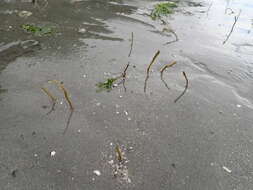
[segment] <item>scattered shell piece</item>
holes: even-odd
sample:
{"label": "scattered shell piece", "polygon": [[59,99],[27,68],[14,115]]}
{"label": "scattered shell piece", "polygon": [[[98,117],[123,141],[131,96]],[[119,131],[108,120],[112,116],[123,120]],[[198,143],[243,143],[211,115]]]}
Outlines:
{"label": "scattered shell piece", "polygon": [[38,153],[37,155],[35,152],[34,157],[38,157]]}
{"label": "scattered shell piece", "polygon": [[239,108],[241,108],[241,105],[239,104],[235,105]]}
{"label": "scattered shell piece", "polygon": [[21,11],[17,14],[21,17],[24,18],[26,18],[32,15],[32,12],[28,11],[27,11],[23,10],[25,11]]}
{"label": "scattered shell piece", "polygon": [[50,153],[51,157],[54,157],[56,155],[56,151],[51,151]]}
{"label": "scattered shell piece", "polygon": [[82,132],[80,131],[82,130],[78,129],[78,133]]}
{"label": "scattered shell piece", "polygon": [[128,148],[129,153],[130,152],[134,150],[135,149],[131,146],[129,147]]}
{"label": "scattered shell piece", "polygon": [[125,109],[124,111],[124,112],[127,117],[128,113]]}
{"label": "scattered shell piece", "polygon": [[102,175],[100,174],[102,173],[98,170],[94,170],[93,173],[98,176]]}
{"label": "scattered shell piece", "polygon": [[130,121],[133,120],[129,117],[127,118],[129,122]]}
{"label": "scattered shell piece", "polygon": [[225,166],[222,167],[226,172],[231,173],[233,171],[231,170]]}
{"label": "scattered shell piece", "polygon": [[88,76],[85,74],[84,73],[83,78],[86,78]]}
{"label": "scattered shell piece", "polygon": [[81,28],[77,31],[80,33],[85,33],[86,31],[86,29],[85,28]]}

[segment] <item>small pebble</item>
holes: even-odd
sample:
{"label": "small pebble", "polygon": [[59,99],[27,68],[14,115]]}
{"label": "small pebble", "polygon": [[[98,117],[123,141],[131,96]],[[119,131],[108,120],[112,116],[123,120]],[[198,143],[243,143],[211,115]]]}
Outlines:
{"label": "small pebble", "polygon": [[54,157],[56,155],[56,151],[51,151],[50,153],[51,157]]}
{"label": "small pebble", "polygon": [[100,174],[102,173],[98,170],[94,170],[93,173],[98,176],[102,175]]}
{"label": "small pebble", "polygon": [[239,108],[241,108],[241,105],[239,104],[235,105]]}

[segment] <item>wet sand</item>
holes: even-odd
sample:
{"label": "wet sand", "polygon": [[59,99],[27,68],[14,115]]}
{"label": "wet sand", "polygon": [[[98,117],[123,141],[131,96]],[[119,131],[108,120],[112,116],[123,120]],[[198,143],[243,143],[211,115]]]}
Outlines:
{"label": "wet sand", "polygon": [[[147,16],[155,1],[110,1],[104,0],[92,1],[67,1],[53,0],[43,9],[18,1],[4,1],[0,3],[0,156],[0,190],[43,190],[116,189],[161,190],[165,189],[222,190],[232,189],[243,190],[253,189],[253,122],[252,115],[253,111],[252,84],[253,68],[252,3],[245,0],[239,1],[211,1],[201,2],[201,6],[181,1],[175,13],[167,18],[169,28],[176,32],[179,41],[167,45],[163,44],[174,39],[173,34],[162,32],[164,27],[159,21],[154,21]],[[97,92],[97,83],[121,74],[128,63],[130,63],[125,80],[126,92],[121,84],[109,92]],[[19,27],[25,23],[51,26],[56,31],[51,35],[40,37],[25,32]],[[48,83],[48,79],[62,81],[70,96],[74,109],[68,128],[66,126],[71,111],[62,91],[56,86]],[[146,92],[143,92],[146,70],[157,49],[161,52],[152,66]],[[45,86],[57,99],[55,110],[47,115],[52,105],[48,96],[40,88]],[[170,90],[165,87],[160,78],[160,68],[176,60],[176,65],[166,70],[163,76]],[[240,17],[230,38],[225,44],[221,44],[226,38],[240,9],[242,10]],[[116,145],[120,146],[124,157],[123,170],[120,166],[115,150]],[[186,93],[174,104],[174,100],[184,91],[185,81],[182,71],[186,73],[189,83]],[[26,19],[17,15],[22,10],[29,11],[33,14]],[[131,32],[134,32],[133,49],[130,57],[128,57],[131,44]],[[225,13],[226,8],[232,8],[235,14]]]}

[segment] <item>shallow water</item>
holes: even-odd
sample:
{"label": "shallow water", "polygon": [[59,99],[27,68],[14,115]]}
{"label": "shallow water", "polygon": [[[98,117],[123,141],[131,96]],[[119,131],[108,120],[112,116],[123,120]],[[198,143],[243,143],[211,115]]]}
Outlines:
{"label": "shallow water", "polygon": [[[181,0],[175,13],[167,18],[169,28],[176,32],[179,41],[166,45],[164,43],[174,40],[173,34],[163,32],[164,25],[147,16],[156,1],[135,0],[131,1],[84,0],[76,1],[53,0],[45,8],[42,1],[35,7],[29,1],[0,1],[0,78],[0,185],[2,189],[57,189],[90,189],[195,189],[243,189],[253,189],[253,166],[252,162],[253,138],[252,120],[253,107],[252,88],[253,60],[252,56],[253,50],[253,4],[247,0],[233,1],[217,0],[201,2],[201,6]],[[129,61],[131,67],[127,70],[126,93],[121,85],[110,92],[97,92],[96,84],[121,73]],[[24,32],[20,27],[24,23],[51,26],[55,32],[51,35],[40,37]],[[63,81],[75,108],[68,127],[64,134],[70,110],[62,92],[55,86],[46,81],[55,80]],[[115,150],[116,143],[120,145],[126,157],[124,172],[128,175],[114,177],[117,160]],[[142,91],[148,65],[157,50],[161,51],[156,63],[152,66],[146,94]],[[47,87],[58,100],[54,111],[47,116],[51,106],[49,98],[41,91],[40,87]],[[177,61],[176,65],[164,71],[164,78],[168,85],[169,91],[160,80],[160,68],[173,61]],[[182,71],[186,73],[189,80],[189,88],[183,97],[175,104],[174,101],[184,89],[185,82]],[[241,14],[228,41],[223,44],[240,9]],[[19,17],[18,13],[23,10],[32,12],[32,16],[25,18]],[[132,32],[134,33],[133,50],[129,58],[128,54],[130,49]],[[55,155],[49,154],[55,151]]]}

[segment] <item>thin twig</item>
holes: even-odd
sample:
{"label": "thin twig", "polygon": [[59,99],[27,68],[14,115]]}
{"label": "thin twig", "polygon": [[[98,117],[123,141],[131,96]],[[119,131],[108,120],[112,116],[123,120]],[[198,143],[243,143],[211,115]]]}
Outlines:
{"label": "thin twig", "polygon": [[69,127],[72,116],[74,112],[74,110],[70,110],[70,113],[67,120],[66,126],[64,130],[63,134],[67,134],[66,133]]}
{"label": "thin twig", "polygon": [[241,13],[241,11],[240,9],[238,16],[235,16],[234,18],[234,22],[230,31],[228,35],[227,34],[227,38],[223,41],[223,45],[227,42],[231,35],[238,20]]}
{"label": "thin twig", "polygon": [[63,92],[66,100],[68,103],[71,110],[75,110],[74,109],[73,105],[70,99],[67,91],[63,85],[63,84],[60,83],[62,82],[55,80],[50,80],[49,82],[55,83]]}
{"label": "thin twig", "polygon": [[131,36],[131,44],[130,51],[128,55],[128,57],[130,57],[132,52],[133,44],[134,37],[134,33],[132,31]]}
{"label": "thin twig", "polygon": [[71,110],[75,110],[74,109],[73,105],[70,99],[67,91],[61,83],[60,87],[64,93],[65,98],[67,101],[69,105]]}
{"label": "thin twig", "polygon": [[183,71],[182,73],[186,81],[185,89],[184,90],[174,101],[176,103],[185,93],[187,91],[189,82],[185,72]]}
{"label": "thin twig", "polygon": [[130,63],[128,63],[125,68],[122,74],[122,76],[123,80],[122,78],[123,86],[126,93],[125,81],[126,79],[126,72],[129,67]]}
{"label": "thin twig", "polygon": [[123,160],[122,152],[119,146],[120,145],[116,145],[115,149],[117,157],[119,162],[122,162]]}
{"label": "thin twig", "polygon": [[166,65],[161,69],[160,73],[161,79],[167,89],[169,90],[169,88],[166,82],[163,78],[163,73],[167,68],[171,67],[177,63],[176,61],[175,61],[171,63]]}
{"label": "thin twig", "polygon": [[171,33],[174,35],[175,39],[171,41],[167,42],[164,44],[162,45],[167,45],[178,41],[179,39],[175,31],[169,27],[169,23],[166,21],[162,19],[161,20],[162,24],[166,26],[167,27],[163,28],[162,32],[166,32]]}
{"label": "thin twig", "polygon": [[160,53],[159,49],[154,56],[147,69],[146,74],[146,78],[144,84],[144,92],[146,93],[147,82],[149,78],[150,70],[151,67],[154,63],[156,59]]}
{"label": "thin twig", "polygon": [[55,110],[55,106],[56,104],[57,98],[52,95],[47,88],[41,87],[43,88],[41,88],[44,93],[50,98],[52,102],[52,106],[50,110],[47,114],[48,115],[53,111]]}

